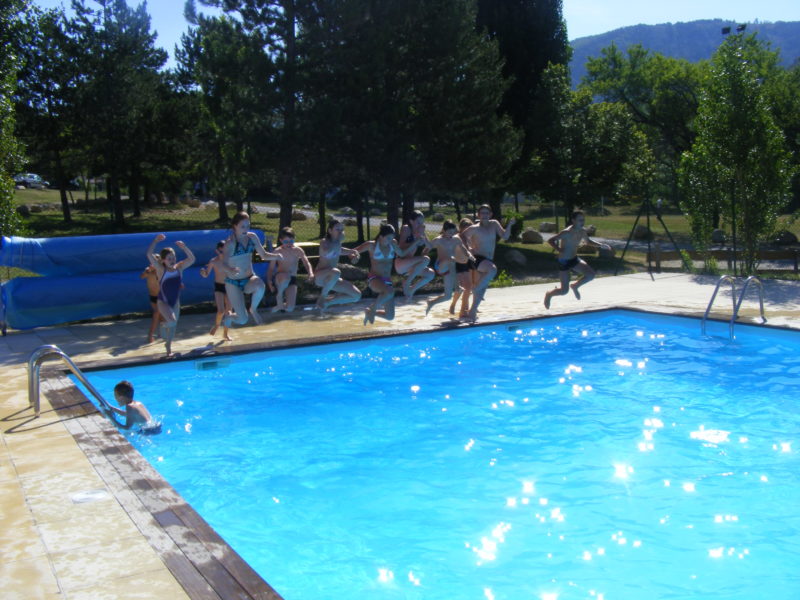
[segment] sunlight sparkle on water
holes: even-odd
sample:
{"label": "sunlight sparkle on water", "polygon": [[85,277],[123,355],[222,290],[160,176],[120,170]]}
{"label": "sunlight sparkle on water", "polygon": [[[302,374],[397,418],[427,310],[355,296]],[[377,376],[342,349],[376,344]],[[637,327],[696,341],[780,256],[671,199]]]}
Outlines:
{"label": "sunlight sparkle on water", "polygon": [[618,463],[613,465],[615,470],[614,476],[621,479],[626,479],[634,472],[634,468],[632,466],[625,464]]}

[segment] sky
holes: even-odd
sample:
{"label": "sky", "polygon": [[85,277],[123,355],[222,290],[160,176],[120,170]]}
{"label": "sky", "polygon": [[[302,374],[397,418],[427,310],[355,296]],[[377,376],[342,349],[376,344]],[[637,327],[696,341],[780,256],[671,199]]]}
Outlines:
{"label": "sky", "polygon": [[[622,27],[640,24],[653,24],[685,22],[703,19],[724,19],[736,23],[751,23],[755,21],[800,21],[800,0],[669,0],[662,2],[619,0],[563,0],[563,15],[567,23],[569,40],[603,33]],[[153,28],[158,34],[157,44],[173,55],[182,34],[188,28],[183,16],[184,0],[149,0],[148,6]],[[70,4],[68,0],[34,0],[35,4],[43,8],[52,8]],[[138,5],[138,0],[127,0],[130,6]],[[198,11],[205,12],[209,10],[198,6]]]}

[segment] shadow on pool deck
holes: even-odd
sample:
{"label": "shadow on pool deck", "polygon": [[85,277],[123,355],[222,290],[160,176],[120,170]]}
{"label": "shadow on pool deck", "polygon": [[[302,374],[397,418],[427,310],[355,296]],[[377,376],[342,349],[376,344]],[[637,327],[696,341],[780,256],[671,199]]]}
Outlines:
{"label": "shadow on pool deck", "polygon": [[[0,361],[5,381],[0,392],[0,536],[3,548],[0,571],[6,598],[122,598],[134,588],[137,598],[218,598],[234,591],[188,584],[182,574],[191,566],[177,554],[170,528],[175,518],[197,523],[180,498],[159,489],[178,509],[158,513],[151,497],[134,488],[152,487],[154,479],[135,475],[148,470],[136,453],[103,444],[118,434],[88,403],[64,390],[63,377],[48,377],[42,387],[42,417],[34,420],[28,407],[26,362],[32,350],[44,344],[56,344],[79,364],[163,360],[163,343],[145,344],[150,319],[129,319],[12,332],[0,340]],[[572,295],[554,298],[550,312],[541,303],[548,284],[489,290],[479,316],[482,323],[617,307],[702,316],[718,278],[673,274],[657,274],[653,282],[647,273],[597,279],[583,288],[581,302]],[[362,326],[365,301],[323,315],[299,309],[295,315],[274,318],[263,312],[265,324],[232,329],[233,343],[224,343],[208,335],[214,314],[182,316],[173,348],[184,355],[237,350],[268,342],[301,343],[312,338],[335,338],[400,333],[454,326],[445,304],[439,305],[426,318],[424,298],[408,304],[398,298],[397,317],[392,323],[378,320],[374,326]],[[766,312],[770,324],[800,329],[800,282],[768,280],[764,282]],[[216,543],[213,532],[197,527],[206,545],[198,561],[207,563],[212,571],[238,570]],[[752,289],[742,305],[742,322],[758,322],[758,293]],[[719,319],[731,318],[730,286],[721,289],[713,314]],[[250,573],[238,574],[253,591],[250,597],[273,597],[252,582]],[[125,472],[138,483],[132,487],[122,481]],[[232,586],[242,583],[234,572]],[[57,371],[45,365],[43,373]]]}

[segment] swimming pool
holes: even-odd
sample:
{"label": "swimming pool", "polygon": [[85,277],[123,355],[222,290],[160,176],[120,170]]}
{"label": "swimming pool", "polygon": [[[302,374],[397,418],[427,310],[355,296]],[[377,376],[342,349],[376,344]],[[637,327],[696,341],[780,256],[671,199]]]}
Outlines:
{"label": "swimming pool", "polygon": [[[797,334],[737,325],[737,340],[700,336],[697,320],[611,311],[502,325],[91,373],[91,381],[107,396],[119,379],[130,379],[153,414],[163,414],[165,434],[148,437],[130,436],[133,444],[193,506],[286,600],[341,598],[509,599],[636,598],[796,598],[800,593],[797,558],[800,548],[800,472],[797,456],[799,343]],[[709,329],[727,335],[727,325],[717,324]]]}

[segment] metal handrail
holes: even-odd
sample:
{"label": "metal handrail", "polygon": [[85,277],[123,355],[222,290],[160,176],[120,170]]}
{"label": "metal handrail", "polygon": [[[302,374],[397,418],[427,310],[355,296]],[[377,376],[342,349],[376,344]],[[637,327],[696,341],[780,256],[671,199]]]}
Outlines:
{"label": "metal handrail", "polygon": [[43,361],[51,357],[60,357],[66,364],[75,376],[105,409],[112,410],[109,404],[87,379],[84,374],[66,353],[54,345],[44,345],[33,351],[28,360],[28,384],[29,406],[34,409],[35,417],[39,417],[40,413],[40,368]]}
{"label": "metal handrail", "polygon": [[[736,304],[736,285],[735,278],[730,275],[722,275],[719,279],[716,285],[715,289],[709,302],[701,323],[701,331],[704,335],[706,331],[706,321],[718,292],[722,284],[727,281],[731,283],[732,289],[732,300],[734,315],[734,319],[737,311]],[[733,318],[729,326],[729,332],[731,339],[733,338]]]}
{"label": "metal handrail", "polygon": [[746,292],[751,283],[756,283],[758,286],[759,292],[760,314],[763,324],[767,322],[764,311],[763,283],[758,276],[750,276],[746,279],[739,296],[738,301],[735,306],[731,321],[731,330],[732,330],[734,321],[738,318],[738,314]]}

